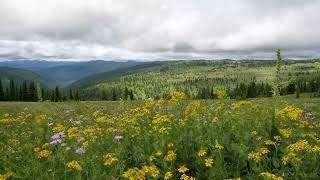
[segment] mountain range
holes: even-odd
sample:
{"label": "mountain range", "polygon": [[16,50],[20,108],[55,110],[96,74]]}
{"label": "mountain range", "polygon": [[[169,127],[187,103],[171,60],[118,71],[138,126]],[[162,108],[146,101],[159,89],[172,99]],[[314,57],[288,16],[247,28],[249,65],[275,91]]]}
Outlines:
{"label": "mountain range", "polygon": [[124,68],[131,67],[137,65],[142,64],[142,62],[131,61],[121,62],[109,61],[97,60],[81,62],[61,61],[55,61],[33,60],[16,60],[12,61],[0,61],[0,78],[4,81],[8,80],[13,79],[19,83],[24,80],[31,81],[35,81],[41,84],[42,87],[47,88],[52,88],[56,86],[65,87],[83,78],[96,74],[112,71],[120,68]]}

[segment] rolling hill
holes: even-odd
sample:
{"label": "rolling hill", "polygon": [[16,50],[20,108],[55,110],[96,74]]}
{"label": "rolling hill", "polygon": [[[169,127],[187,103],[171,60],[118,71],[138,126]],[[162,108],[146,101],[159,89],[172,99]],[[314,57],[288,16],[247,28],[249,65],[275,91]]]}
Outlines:
{"label": "rolling hill", "polygon": [[101,73],[97,73],[86,77],[76,81],[65,88],[70,89],[75,89],[82,88],[93,85],[116,79],[116,78],[121,77],[127,75],[143,72],[153,69],[158,68],[163,64],[167,63],[168,62],[151,62],[147,63],[139,64],[138,65],[120,68],[113,70]]}
{"label": "rolling hill", "polygon": [[93,75],[93,74],[105,72],[120,68],[133,66],[137,64],[139,64],[139,62],[132,61],[124,62],[120,62],[106,61],[99,60],[95,61],[81,62],[76,62],[71,64],[59,65],[51,67],[39,69],[35,71],[39,73],[47,76],[59,82],[61,87],[69,85],[71,83],[87,76]]}
{"label": "rolling hill", "polygon": [[57,82],[47,77],[34,72],[29,70],[16,68],[6,67],[0,67],[0,78],[4,84],[8,83],[9,80],[13,80],[17,83],[19,84],[26,80],[27,81],[33,81],[39,83],[40,83],[41,87],[43,88],[50,89],[57,85]]}
{"label": "rolling hill", "polygon": [[30,60],[25,60],[23,61],[4,61],[0,62],[0,67],[4,67],[21,68],[28,70],[33,71],[44,77],[48,77],[56,82],[56,84],[62,87],[69,85],[71,83],[87,76],[93,75],[93,74],[105,72],[121,68],[133,66],[143,62],[130,61],[124,62],[106,61],[98,60],[81,62],[59,61],[52,61]]}

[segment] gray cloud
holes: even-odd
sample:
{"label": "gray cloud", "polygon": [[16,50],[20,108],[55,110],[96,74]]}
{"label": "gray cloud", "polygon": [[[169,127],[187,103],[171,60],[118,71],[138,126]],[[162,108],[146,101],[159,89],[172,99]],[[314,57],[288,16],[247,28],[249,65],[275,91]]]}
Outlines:
{"label": "gray cloud", "polygon": [[92,0],[88,1],[80,0],[0,0],[0,58],[61,59],[192,59],[208,59],[231,58],[239,59],[248,58],[273,58],[275,49],[281,48],[287,58],[318,58],[320,53],[320,26],[318,22],[320,18],[318,11],[320,7],[320,0],[268,0],[264,1],[250,0],[226,0],[222,1],[214,0],[135,0]]}

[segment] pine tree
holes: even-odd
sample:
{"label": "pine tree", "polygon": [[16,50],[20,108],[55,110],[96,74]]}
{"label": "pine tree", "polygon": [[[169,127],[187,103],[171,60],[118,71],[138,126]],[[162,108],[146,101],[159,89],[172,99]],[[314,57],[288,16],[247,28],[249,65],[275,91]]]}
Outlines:
{"label": "pine tree", "polygon": [[52,90],[50,98],[51,102],[54,102],[55,100],[55,92],[56,91]]}
{"label": "pine tree", "polygon": [[28,86],[26,81],[24,81],[22,85],[22,101],[29,101],[29,98],[28,93],[29,95],[28,90]]}
{"label": "pine tree", "polygon": [[46,91],[43,89],[41,89],[42,101],[48,100],[47,99]]}
{"label": "pine tree", "polygon": [[5,101],[11,101],[9,99],[10,93],[9,92],[9,88],[7,86],[5,94]]}
{"label": "pine tree", "polygon": [[125,100],[128,100],[129,92],[127,87],[125,87],[125,91],[124,92],[125,96]]}
{"label": "pine tree", "polygon": [[23,101],[22,98],[23,93],[22,92],[22,86],[20,84],[19,89],[19,101]]}
{"label": "pine tree", "polygon": [[134,100],[134,97],[133,90],[130,90],[130,100]]}
{"label": "pine tree", "polygon": [[296,97],[296,98],[300,98],[300,89],[299,85],[296,85],[295,93]]}
{"label": "pine tree", "polygon": [[107,96],[105,90],[103,90],[102,93],[102,100],[107,100]]}
{"label": "pine tree", "polygon": [[60,91],[58,86],[56,86],[54,96],[54,101],[56,102],[61,101],[61,96]]}
{"label": "pine tree", "polygon": [[16,89],[14,80],[10,80],[9,85],[9,99],[7,100],[11,101],[15,101],[16,93]]}
{"label": "pine tree", "polygon": [[116,91],[114,88],[112,91],[112,100],[115,101],[117,100],[117,96]]}
{"label": "pine tree", "polygon": [[36,84],[36,89],[37,101],[42,101],[43,99],[42,91],[39,83]]}
{"label": "pine tree", "polygon": [[76,101],[80,101],[80,99],[79,92],[77,90],[75,94],[75,99]]}
{"label": "pine tree", "polygon": [[5,96],[3,88],[1,78],[0,81],[0,101],[4,101],[5,100]]}
{"label": "pine tree", "polygon": [[34,102],[38,101],[38,96],[36,90],[37,92],[36,87],[36,86],[34,82],[31,82],[29,85],[29,99],[30,97],[29,101],[33,101]]}
{"label": "pine tree", "polygon": [[69,99],[72,100],[74,99],[72,90],[70,88],[69,93]]}
{"label": "pine tree", "polygon": [[15,101],[19,101],[19,91],[17,85],[15,87],[15,93],[16,91],[15,97]]}

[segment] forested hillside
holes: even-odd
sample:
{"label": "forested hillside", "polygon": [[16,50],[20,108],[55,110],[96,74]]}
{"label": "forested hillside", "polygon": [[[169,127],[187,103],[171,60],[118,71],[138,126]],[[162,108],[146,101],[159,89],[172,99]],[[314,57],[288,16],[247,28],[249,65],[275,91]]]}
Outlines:
{"label": "forested hillside", "polygon": [[[169,98],[174,91],[184,91],[190,99],[210,99],[214,98],[213,93],[216,89],[225,88],[231,98],[267,97],[272,95],[271,89],[274,82],[275,73],[275,61],[257,60],[238,61],[226,60],[219,61],[182,61],[160,62],[136,66],[98,74],[80,80],[74,83],[68,88],[73,89],[79,89],[83,99],[100,99],[102,98],[112,100],[123,99],[127,99],[132,90],[135,99],[157,98]],[[284,61],[281,70],[282,87],[280,93],[281,95],[305,92],[318,92],[320,81],[320,61],[312,60],[314,61]]]}

